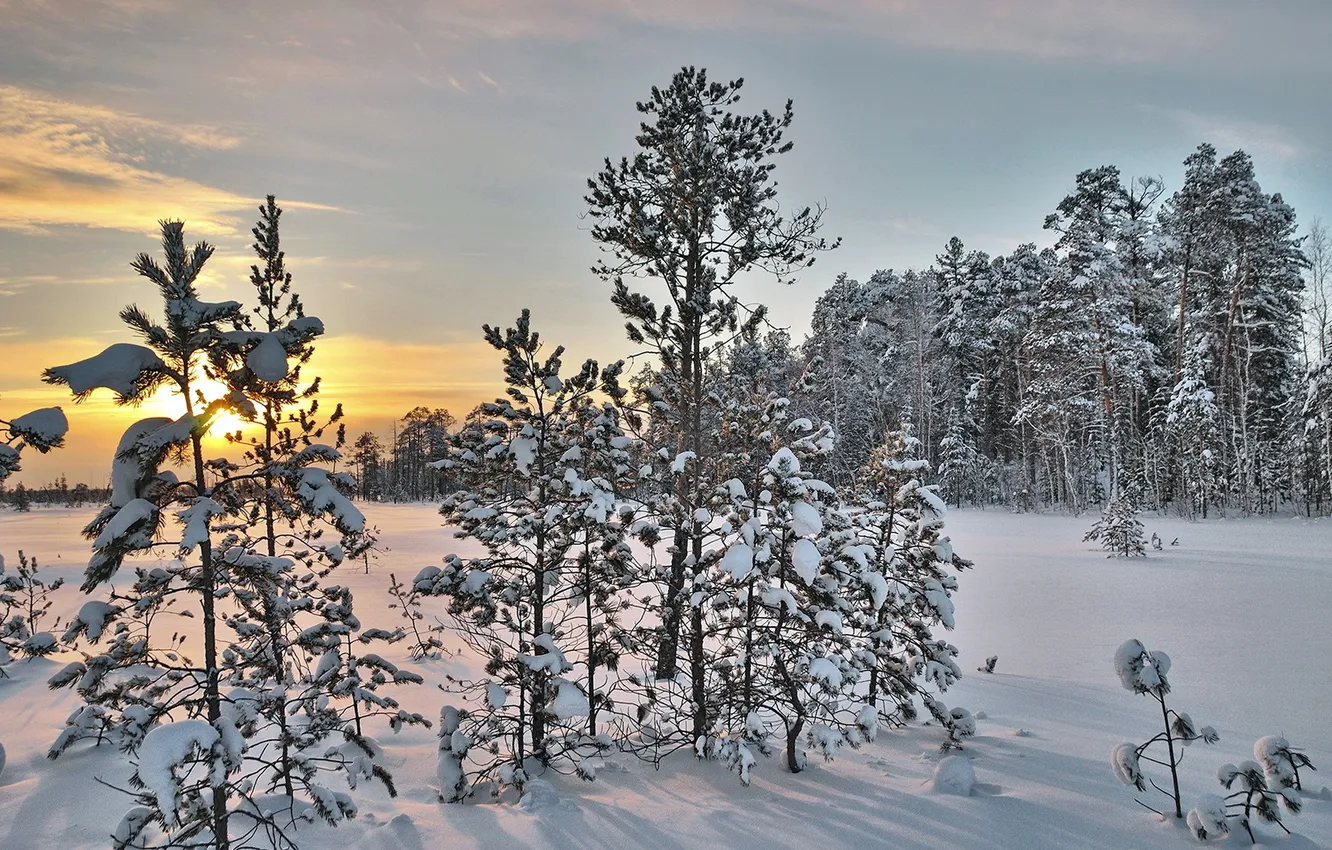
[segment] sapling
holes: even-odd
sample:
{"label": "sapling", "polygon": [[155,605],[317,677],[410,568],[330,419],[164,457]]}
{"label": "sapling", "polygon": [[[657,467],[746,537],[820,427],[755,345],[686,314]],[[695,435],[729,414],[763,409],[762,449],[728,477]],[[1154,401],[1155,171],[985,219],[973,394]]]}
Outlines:
{"label": "sapling", "polygon": [[1284,737],[1277,735],[1269,735],[1256,740],[1254,747],[1255,758],[1263,768],[1270,785],[1281,788],[1292,788],[1297,791],[1302,790],[1299,769],[1317,770],[1303,751],[1293,749]]}
{"label": "sapling", "polygon": [[1108,504],[1101,516],[1083,538],[1083,542],[1097,542],[1110,553],[1107,557],[1129,557],[1145,555],[1145,543],[1142,524],[1138,517],[1137,499],[1133,493],[1128,492],[1116,497]]}
{"label": "sapling", "polygon": [[1272,787],[1273,776],[1265,773],[1263,767],[1253,760],[1246,760],[1237,765],[1227,763],[1218,770],[1217,778],[1226,789],[1238,789],[1223,798],[1207,794],[1194,809],[1190,810],[1187,822],[1194,835],[1201,840],[1226,834],[1230,831],[1229,820],[1236,820],[1247,832],[1252,843],[1257,843],[1251,825],[1254,814],[1266,822],[1278,824],[1289,835],[1289,830],[1281,821],[1282,807],[1293,814],[1299,813],[1302,804],[1298,792],[1292,787]]}
{"label": "sapling", "polygon": [[[0,648],[6,660],[15,652],[29,658],[46,656],[57,650],[57,641],[50,632],[40,630],[40,623],[47,615],[52,604],[50,596],[65,583],[62,577],[48,583],[40,574],[36,558],[29,558],[20,549],[18,569],[12,573],[6,573],[4,559],[0,556]],[[0,677],[7,677],[1,669]]]}
{"label": "sapling", "polygon": [[[1111,762],[1117,777],[1123,782],[1144,792],[1148,783],[1173,800],[1176,818],[1184,818],[1179,789],[1178,767],[1183,757],[1183,746],[1199,739],[1208,744],[1214,743],[1220,738],[1211,726],[1197,727],[1189,715],[1168,708],[1165,699],[1170,690],[1167,675],[1170,668],[1170,658],[1164,652],[1147,650],[1139,640],[1129,640],[1119,647],[1114,656],[1115,669],[1124,687],[1132,692],[1151,696],[1160,704],[1164,729],[1142,744],[1124,743],[1112,749]],[[1141,761],[1146,761],[1169,769],[1172,787],[1168,790],[1142,774]],[[1145,754],[1153,745],[1164,742],[1167,751],[1163,759]],[[1137,799],[1139,804],[1159,814],[1163,813]]]}

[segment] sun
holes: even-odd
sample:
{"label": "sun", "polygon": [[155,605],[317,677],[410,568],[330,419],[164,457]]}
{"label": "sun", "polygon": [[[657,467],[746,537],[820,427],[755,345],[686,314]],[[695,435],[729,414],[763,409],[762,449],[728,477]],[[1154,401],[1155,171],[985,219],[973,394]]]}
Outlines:
{"label": "sun", "polygon": [[[146,412],[175,419],[184,414],[186,407],[177,389],[164,387],[158,390],[143,406]],[[244,431],[256,424],[229,410],[221,413],[213,419],[204,438],[206,442],[222,441],[226,435]],[[227,393],[226,385],[212,379],[199,377],[195,379],[192,389],[201,393],[206,401],[222,397]]]}
{"label": "sun", "polygon": [[217,436],[242,430],[255,424],[230,411],[225,411],[215,417],[209,428],[209,436]]}

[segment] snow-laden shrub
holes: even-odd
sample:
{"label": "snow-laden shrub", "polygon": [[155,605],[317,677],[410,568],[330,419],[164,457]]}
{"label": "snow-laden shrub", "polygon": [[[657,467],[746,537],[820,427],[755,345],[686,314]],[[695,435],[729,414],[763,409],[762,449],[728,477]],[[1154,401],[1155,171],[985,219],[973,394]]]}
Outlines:
{"label": "snow-laden shrub", "polygon": [[[18,553],[19,564],[13,572],[7,572],[4,558],[0,555],[0,647],[0,664],[18,654],[29,659],[49,655],[58,649],[58,642],[51,632],[42,630],[42,621],[46,619],[53,602],[51,595],[65,584],[62,577],[49,582],[41,575],[37,558],[29,558],[21,549]],[[7,675],[0,669],[0,676]],[[58,618],[53,624],[59,625]]]}
{"label": "snow-laden shrub", "polygon": [[1293,788],[1298,791],[1302,789],[1299,769],[1316,770],[1307,756],[1302,751],[1293,749],[1284,737],[1277,735],[1269,735],[1258,739],[1254,746],[1254,756],[1265,772],[1270,786],[1274,788]]}
{"label": "snow-laden shrub", "polygon": [[[1168,676],[1171,666],[1170,657],[1164,652],[1147,650],[1139,640],[1129,640],[1122,644],[1114,654],[1114,668],[1124,688],[1136,694],[1151,696],[1160,705],[1163,730],[1142,744],[1123,743],[1111,751],[1111,766],[1120,781],[1144,792],[1148,784],[1172,799],[1176,818],[1184,818],[1178,778],[1178,766],[1183,759],[1184,747],[1199,740],[1211,745],[1220,738],[1210,726],[1198,727],[1187,713],[1181,713],[1167,707],[1165,697],[1170,691]],[[1167,790],[1144,775],[1142,761],[1163,765],[1169,769],[1172,786]],[[1144,756],[1148,749],[1163,744],[1167,752],[1158,756]],[[1158,811],[1139,800],[1144,807]]]}
{"label": "snow-laden shrub", "polygon": [[1291,787],[1272,787],[1260,763],[1246,759],[1238,764],[1227,763],[1217,770],[1217,778],[1222,786],[1235,791],[1222,799],[1210,795],[1189,814],[1189,826],[1194,835],[1201,840],[1225,834],[1230,830],[1228,820],[1233,820],[1243,826],[1252,843],[1257,843],[1252,826],[1255,819],[1280,826],[1287,834],[1291,831],[1282,823],[1283,811],[1293,814],[1301,812],[1302,802],[1297,791]]}

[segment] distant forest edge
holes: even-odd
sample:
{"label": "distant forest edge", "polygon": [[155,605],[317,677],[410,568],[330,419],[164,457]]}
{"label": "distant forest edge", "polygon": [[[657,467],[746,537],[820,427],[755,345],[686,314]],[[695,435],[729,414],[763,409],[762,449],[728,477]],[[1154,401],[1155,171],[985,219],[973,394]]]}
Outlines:
{"label": "distant forest edge", "polygon": [[[995,258],[951,238],[928,270],[879,271],[863,282],[841,274],[816,303],[807,340],[796,345],[785,331],[754,324],[711,353],[706,366],[711,395],[722,400],[740,383],[788,397],[793,414],[831,423],[838,440],[819,473],[834,483],[848,483],[888,432],[905,427],[952,503],[1081,512],[1122,496],[1145,508],[1201,517],[1214,513],[1262,514],[1284,509],[1320,515],[1332,508],[1332,370],[1328,289],[1332,281],[1332,240],[1318,221],[1300,237],[1292,207],[1259,187],[1251,158],[1241,150],[1222,158],[1206,143],[1187,158],[1184,185],[1170,196],[1159,177],[1125,180],[1113,165],[1084,171],[1044,224],[1057,241],[1043,250],[1029,243]],[[431,466],[447,459],[452,438],[490,418],[480,405],[459,422],[446,410],[416,407],[397,423],[388,442],[366,431],[349,451],[362,498],[407,501],[440,497],[454,488],[450,475]],[[645,369],[633,377],[640,388],[657,379]],[[709,430],[716,439],[722,419],[715,415]]]}
{"label": "distant forest edge", "polygon": [[[788,398],[793,415],[830,423],[838,439],[818,472],[833,484],[848,484],[888,433],[904,430],[950,503],[1081,512],[1123,497],[1138,507],[1196,517],[1290,511],[1320,515],[1332,509],[1332,317],[1332,238],[1317,219],[1300,236],[1293,207],[1259,187],[1251,157],[1240,150],[1223,157],[1205,143],[1186,159],[1183,185],[1171,195],[1158,177],[1125,179],[1114,165],[1084,171],[1044,224],[1055,239],[1053,247],[1022,246],[995,258],[952,237],[927,270],[880,270],[863,282],[841,274],[815,303],[809,336],[801,343],[761,319],[738,324],[706,353],[706,392],[719,403],[741,385]],[[390,434],[361,433],[344,455],[364,500],[411,501],[440,499],[458,488],[447,462],[452,447],[473,443],[490,417],[483,403],[459,420],[447,410],[416,406],[395,423]],[[102,491],[59,483],[20,492],[0,486],[0,501],[66,504],[96,500]],[[705,428],[714,442],[724,427],[719,405],[709,405]],[[631,377],[635,390],[646,391],[661,377],[645,366]]]}

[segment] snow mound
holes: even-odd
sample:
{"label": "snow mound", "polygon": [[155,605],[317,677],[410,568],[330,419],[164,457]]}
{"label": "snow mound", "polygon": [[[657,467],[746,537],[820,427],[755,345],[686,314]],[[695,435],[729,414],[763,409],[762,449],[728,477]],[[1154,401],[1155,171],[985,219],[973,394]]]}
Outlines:
{"label": "snow mound", "polygon": [[517,805],[523,811],[533,814],[558,809],[572,809],[576,807],[572,802],[561,798],[550,783],[541,779],[531,779],[526,783],[524,792]]}
{"label": "snow mound", "polygon": [[940,793],[962,796],[971,796],[974,792],[976,781],[974,768],[970,760],[963,756],[954,755],[941,759],[936,768],[930,784],[931,790]]}

